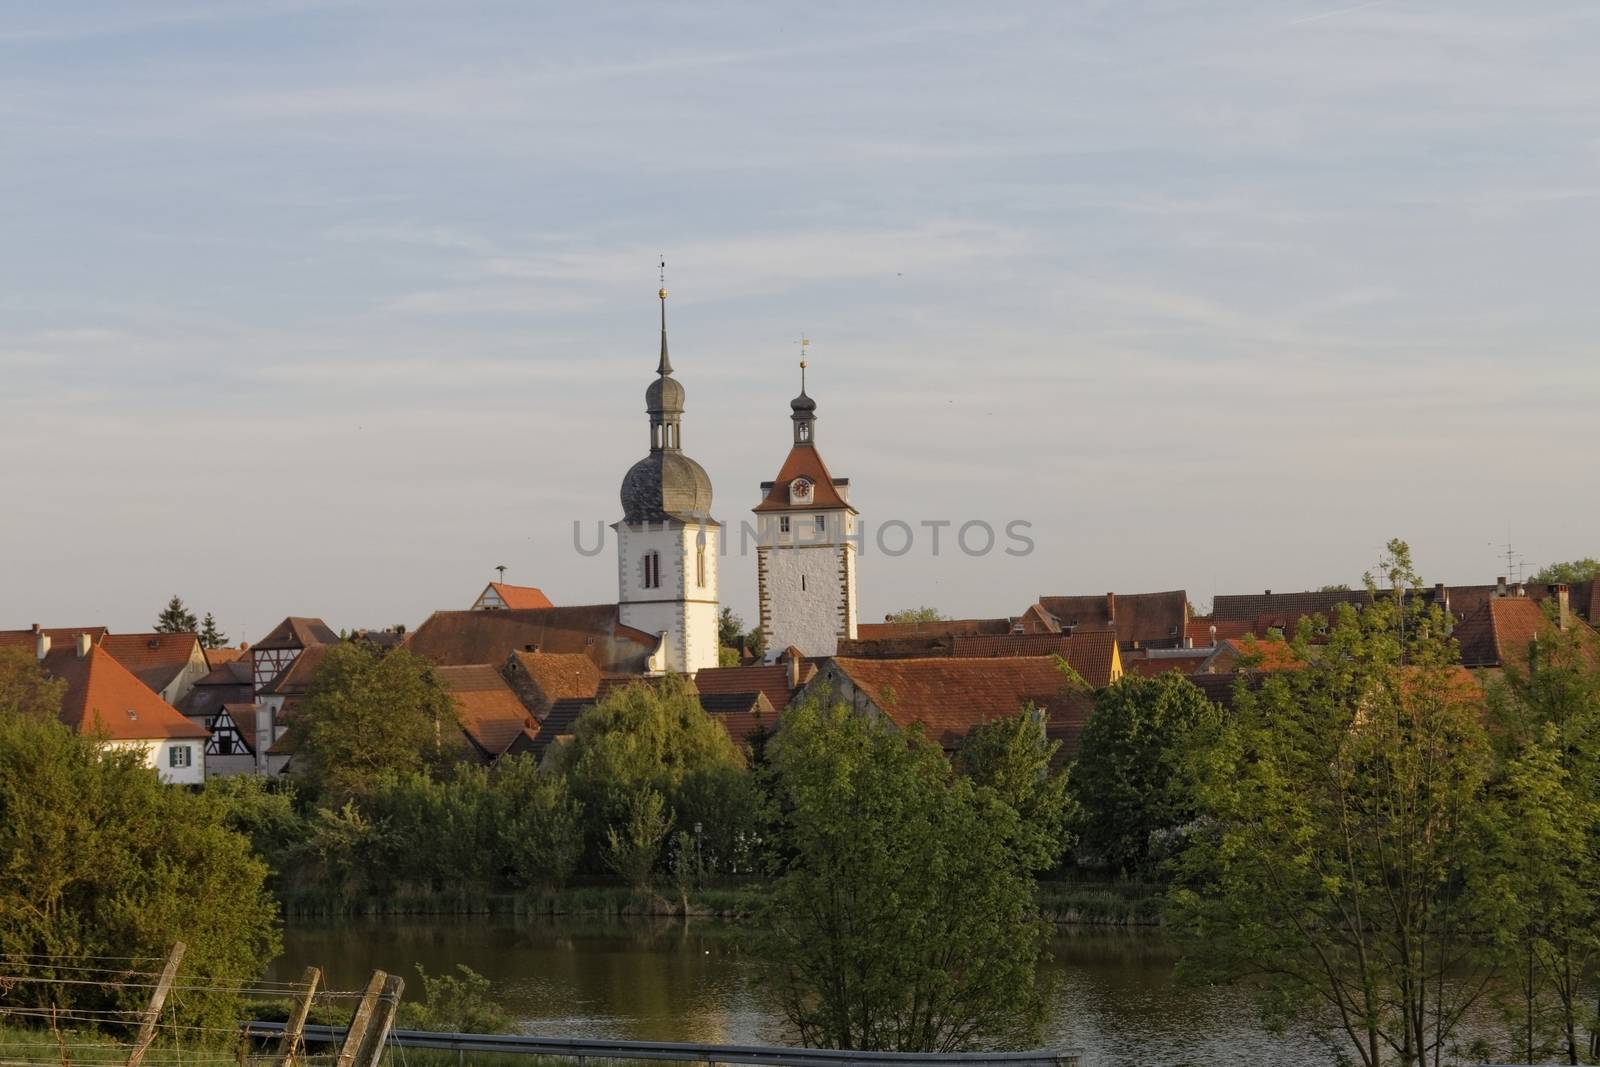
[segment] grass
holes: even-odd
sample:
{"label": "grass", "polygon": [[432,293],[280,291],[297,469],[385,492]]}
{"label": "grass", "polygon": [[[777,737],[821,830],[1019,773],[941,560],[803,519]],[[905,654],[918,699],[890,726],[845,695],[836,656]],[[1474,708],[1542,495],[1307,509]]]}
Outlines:
{"label": "grass", "polygon": [[1059,925],[1092,925],[1155,926],[1160,924],[1164,890],[1160,886],[1137,883],[1114,882],[1094,883],[1066,882],[1041,882],[1038,888],[1039,907],[1046,918]]}
{"label": "grass", "polygon": [[[572,886],[553,891],[497,892],[465,887],[437,890],[420,887],[401,887],[390,893],[350,896],[319,889],[291,890],[281,897],[283,915],[290,919],[437,917],[490,917],[520,919],[575,917],[612,919],[640,917],[707,918],[736,922],[751,920],[763,896],[761,885],[745,884],[690,890],[686,899],[672,892],[643,892],[621,886]],[[1164,889],[1158,884],[1117,881],[1068,880],[1040,882],[1038,896],[1041,910],[1050,921],[1065,925],[1159,925]]]}
{"label": "grass", "polygon": [[761,896],[755,887],[743,886],[691,890],[685,899],[675,893],[643,892],[621,886],[573,886],[554,891],[498,892],[464,886],[442,890],[402,886],[390,893],[351,895],[320,889],[287,890],[279,898],[285,918],[447,916],[451,917],[484,916],[528,918],[563,916],[629,917],[633,916],[706,917],[737,921],[746,917]]}

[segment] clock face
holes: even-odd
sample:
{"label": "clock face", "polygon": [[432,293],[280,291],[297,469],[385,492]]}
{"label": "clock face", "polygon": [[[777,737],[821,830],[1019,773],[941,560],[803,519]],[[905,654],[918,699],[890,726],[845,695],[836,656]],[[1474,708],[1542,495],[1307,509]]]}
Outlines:
{"label": "clock face", "polygon": [[800,500],[808,500],[812,492],[812,484],[808,479],[800,478],[791,483],[791,495],[793,499]]}

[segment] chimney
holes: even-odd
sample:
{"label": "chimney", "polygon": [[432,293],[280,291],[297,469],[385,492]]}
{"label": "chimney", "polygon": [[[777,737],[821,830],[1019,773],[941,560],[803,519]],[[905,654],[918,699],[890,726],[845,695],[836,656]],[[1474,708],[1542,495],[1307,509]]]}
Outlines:
{"label": "chimney", "polygon": [[91,639],[89,633],[80,633],[75,636],[77,657],[81,659],[87,657],[89,653],[91,645]]}
{"label": "chimney", "polygon": [[1272,595],[1272,590],[1269,588],[1264,591],[1264,595],[1268,596]]}
{"label": "chimney", "polygon": [[1114,592],[1108,592],[1106,595],[1106,602],[1108,621],[1112,623],[1116,622],[1116,601]]}
{"label": "chimney", "polygon": [[51,637],[47,634],[38,631],[37,625],[35,625],[36,639],[36,651],[38,660],[43,661],[49,652],[51,647]]}
{"label": "chimney", "polygon": [[1507,579],[1504,575],[1497,578],[1497,584],[1495,596],[1504,598],[1507,594]]}
{"label": "chimney", "polygon": [[1217,628],[1215,624],[1209,625],[1210,646],[1214,648],[1217,644]]}
{"label": "chimney", "polygon": [[1557,615],[1559,628],[1563,631],[1569,630],[1571,623],[1569,586],[1565,584],[1553,584],[1548,587],[1550,595],[1556,600],[1558,607]]}
{"label": "chimney", "polygon": [[34,622],[31,626],[31,631],[35,636],[39,633],[41,628],[39,623]]}

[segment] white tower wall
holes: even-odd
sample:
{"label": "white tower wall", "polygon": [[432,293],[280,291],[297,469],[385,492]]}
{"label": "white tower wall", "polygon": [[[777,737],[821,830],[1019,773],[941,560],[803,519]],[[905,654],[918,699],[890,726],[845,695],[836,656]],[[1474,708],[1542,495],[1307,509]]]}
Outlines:
{"label": "white tower wall", "polygon": [[[721,529],[716,522],[700,524],[672,520],[664,523],[615,524],[618,541],[619,616],[622,623],[650,634],[666,634],[666,664],[669,671],[688,673],[718,665],[718,557]],[[659,561],[658,585],[647,585],[646,559],[652,555]]]}

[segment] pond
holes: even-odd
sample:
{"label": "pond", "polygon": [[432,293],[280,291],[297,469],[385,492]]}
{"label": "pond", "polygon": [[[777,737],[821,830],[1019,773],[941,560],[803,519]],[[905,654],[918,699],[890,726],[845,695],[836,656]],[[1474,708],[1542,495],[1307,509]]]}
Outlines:
{"label": "pond", "polygon": [[[283,952],[266,977],[292,982],[309,964],[323,967],[327,982],[342,988],[359,988],[376,967],[400,974],[417,990],[415,964],[437,974],[464,963],[491,980],[494,995],[526,1034],[729,1043],[788,1043],[783,1021],[755,981],[755,969],[736,929],[716,923],[593,923],[573,920],[536,922],[376,920],[288,927]],[[1093,931],[1057,935],[1041,974],[1050,989],[1045,1045],[1083,1050],[1086,1066],[1212,1064],[1258,1065],[1330,1061],[1328,1050],[1306,1035],[1272,1035],[1261,1029],[1248,996],[1234,989],[1178,990],[1170,982],[1177,954],[1154,932]]]}

